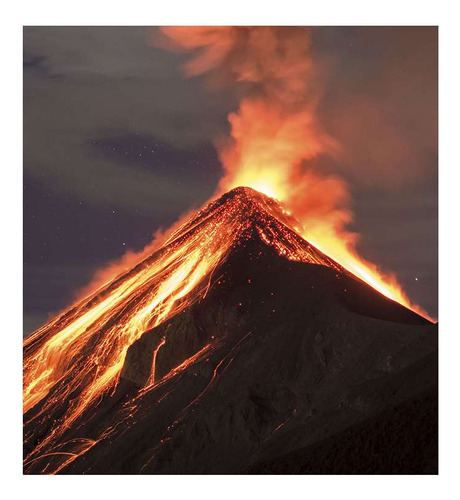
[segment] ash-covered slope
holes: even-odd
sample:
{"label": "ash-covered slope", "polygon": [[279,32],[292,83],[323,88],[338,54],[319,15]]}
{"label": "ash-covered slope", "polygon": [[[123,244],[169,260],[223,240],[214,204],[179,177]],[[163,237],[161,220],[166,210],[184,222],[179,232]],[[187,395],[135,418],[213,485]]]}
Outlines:
{"label": "ash-covered slope", "polygon": [[[236,189],[208,206],[167,241],[160,254],[170,246],[181,245],[205,231],[223,237],[218,229],[226,228],[231,241],[220,259],[194,288],[192,301],[186,294],[176,302],[184,302],[164,321],[140,334],[127,347],[117,384],[90,404],[68,425],[63,424],[80,396],[97,379],[88,372],[84,381],[57,404],[49,403],[61,393],[55,387],[25,414],[25,473],[243,473],[407,472],[436,473],[436,411],[429,411],[436,399],[437,381],[436,353],[437,341],[436,326],[365,285],[298,236],[290,227],[292,223],[273,200],[245,188]],[[105,335],[102,328],[85,348],[88,354]],[[390,446],[366,444],[374,434]]]}

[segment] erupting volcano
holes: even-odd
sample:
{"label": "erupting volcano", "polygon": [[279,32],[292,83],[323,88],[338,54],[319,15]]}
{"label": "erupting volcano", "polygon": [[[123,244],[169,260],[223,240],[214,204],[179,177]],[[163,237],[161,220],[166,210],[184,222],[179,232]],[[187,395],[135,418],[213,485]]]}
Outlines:
{"label": "erupting volcano", "polygon": [[436,325],[395,301],[389,299],[300,236],[297,223],[279,202],[248,187],[237,187],[213,201],[168,236],[152,253],[29,336],[24,343],[24,469],[26,473],[121,473],[356,472],[433,472],[436,468]]}

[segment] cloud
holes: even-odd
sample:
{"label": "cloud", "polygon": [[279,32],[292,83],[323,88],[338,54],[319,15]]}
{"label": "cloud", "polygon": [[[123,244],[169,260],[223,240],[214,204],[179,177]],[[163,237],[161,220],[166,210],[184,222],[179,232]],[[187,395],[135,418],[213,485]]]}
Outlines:
{"label": "cloud", "polygon": [[[238,96],[225,88],[213,88],[212,92],[203,91],[201,78],[184,79],[180,68],[187,56],[150,47],[151,29],[139,27],[25,27],[24,32],[24,168],[26,176],[63,195],[82,200],[96,207],[116,207],[136,214],[157,214],[156,221],[164,214],[179,216],[177,206],[188,207],[203,197],[202,177],[189,176],[186,186],[175,183],[174,165],[170,176],[161,175],[155,165],[147,169],[99,154],[92,144],[93,139],[121,137],[136,134],[154,137],[184,151],[195,148],[227,131],[226,117],[236,106]],[[325,172],[342,175],[350,182],[355,200],[356,223],[352,229],[364,234],[360,244],[365,254],[388,269],[394,269],[406,285],[404,276],[417,255],[417,269],[410,268],[411,273],[427,272],[430,277],[421,302],[435,315],[436,309],[437,236],[437,29],[428,27],[368,27],[320,27],[312,29],[313,37],[311,48],[316,68],[321,67],[322,71],[316,88],[321,89],[318,112],[324,130],[340,143],[339,156],[317,158]],[[78,261],[84,251],[77,247],[67,259]],[[414,283],[407,285],[407,292],[417,300],[417,292]],[[396,261],[395,245],[404,261]]]}
{"label": "cloud", "polygon": [[132,27],[69,27],[24,28],[24,166],[26,174],[44,182],[49,187],[95,204],[112,205],[127,209],[164,210],[171,205],[171,200],[186,200],[192,203],[200,194],[202,187],[199,182],[190,181],[187,186],[178,185],[175,180],[156,173],[154,164],[150,170],[140,170],[124,163],[106,159],[96,154],[91,146],[91,139],[137,133],[153,136],[178,148],[186,149],[204,143],[225,127],[225,117],[232,102],[223,92],[216,92],[209,96],[204,95],[197,84],[184,82],[179,72],[178,56],[165,53],[148,46],[148,29]]}

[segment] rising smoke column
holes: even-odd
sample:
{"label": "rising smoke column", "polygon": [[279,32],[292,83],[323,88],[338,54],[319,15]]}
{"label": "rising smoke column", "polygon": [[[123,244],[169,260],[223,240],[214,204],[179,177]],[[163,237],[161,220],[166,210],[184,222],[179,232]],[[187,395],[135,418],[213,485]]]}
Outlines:
{"label": "rising smoke column", "polygon": [[386,276],[373,264],[361,258],[356,251],[357,235],[346,228],[353,219],[349,186],[342,178],[321,172],[313,166],[313,161],[321,154],[338,155],[341,146],[321,128],[316,111],[319,97],[315,82],[316,76],[311,51],[311,36],[306,27],[162,27],[160,36],[155,38],[154,44],[168,49],[188,52],[192,55],[183,68],[187,77],[206,75],[209,85],[229,85],[243,87],[247,90],[237,110],[227,117],[231,127],[230,136],[219,142],[220,157],[225,172],[216,195],[241,185],[251,187],[280,200],[301,224],[303,236],[355,274],[385,295],[427,316],[425,312],[410,302],[393,276]]}

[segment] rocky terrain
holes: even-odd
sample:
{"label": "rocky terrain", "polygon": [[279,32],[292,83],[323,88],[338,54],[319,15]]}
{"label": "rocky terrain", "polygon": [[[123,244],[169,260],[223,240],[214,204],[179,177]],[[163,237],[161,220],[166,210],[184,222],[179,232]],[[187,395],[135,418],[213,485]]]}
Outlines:
{"label": "rocky terrain", "polygon": [[[87,417],[66,431],[53,455],[26,463],[25,473],[43,473],[45,459],[50,470],[70,474],[376,474],[437,474],[437,326],[385,297],[339,267],[288,260],[262,238],[254,222],[215,269],[209,289],[179,313],[144,334],[129,347],[117,388],[102,398]],[[32,419],[40,410],[40,403],[28,413],[26,429],[33,436],[24,447],[27,455],[47,432],[47,421]],[[62,454],[67,453],[72,459],[62,467]]]}

